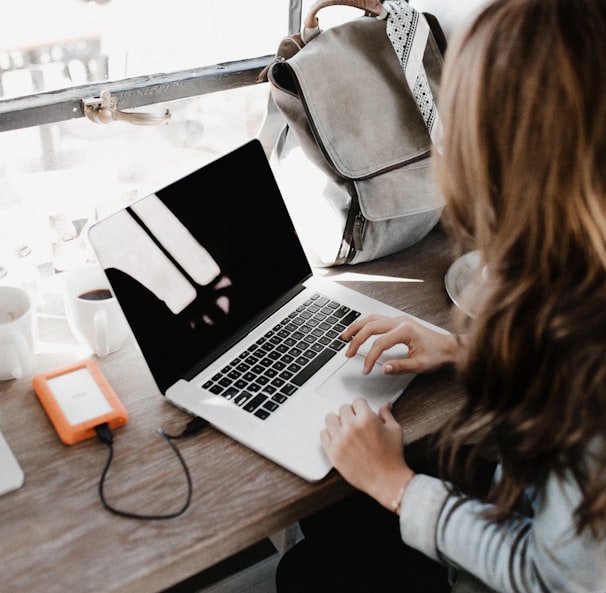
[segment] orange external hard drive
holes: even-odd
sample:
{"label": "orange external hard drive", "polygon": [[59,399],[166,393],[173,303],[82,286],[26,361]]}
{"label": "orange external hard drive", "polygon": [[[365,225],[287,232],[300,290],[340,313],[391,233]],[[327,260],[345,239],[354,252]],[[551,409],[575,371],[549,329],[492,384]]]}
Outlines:
{"label": "orange external hard drive", "polygon": [[95,427],[107,423],[111,429],[125,425],[128,420],[128,413],[97,365],[93,360],[87,360],[35,376],[33,386],[40,401],[62,441],[69,446],[96,435]]}

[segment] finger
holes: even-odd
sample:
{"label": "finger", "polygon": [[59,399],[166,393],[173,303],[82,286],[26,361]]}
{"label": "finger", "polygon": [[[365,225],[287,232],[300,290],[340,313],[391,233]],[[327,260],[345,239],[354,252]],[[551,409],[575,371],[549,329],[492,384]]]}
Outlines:
{"label": "finger", "polygon": [[367,315],[359,318],[353,322],[342,332],[341,336],[345,339],[350,339],[355,335],[368,323],[380,317],[376,315]]}
{"label": "finger", "polygon": [[[381,322],[373,323],[368,324],[355,335],[350,342],[346,354],[349,358],[357,353],[361,345],[365,343],[371,337],[382,334],[389,330],[390,327]],[[365,357],[364,372],[366,374],[372,370],[374,364],[381,354],[383,349],[376,346],[376,342],[384,337],[375,338],[373,343]]]}
{"label": "finger", "polygon": [[[365,372],[370,372],[373,366],[384,352],[397,345],[401,345],[406,346],[408,354],[410,353],[410,347],[411,343],[414,339],[414,331],[410,328],[408,323],[404,322],[375,339],[367,354],[364,367]],[[410,372],[410,365],[408,355],[401,358],[390,360],[383,364],[383,372],[386,374],[397,374]]]}
{"label": "finger", "polygon": [[341,338],[345,340],[351,339],[359,330],[363,325],[365,318],[359,318],[347,327],[341,334]]}
{"label": "finger", "polygon": [[346,354],[349,357],[354,356],[357,352],[360,346],[370,337],[374,335],[383,333],[389,330],[394,321],[387,317],[372,315],[357,320],[344,331],[341,335],[342,339],[350,341]]}
{"label": "finger", "polygon": [[376,338],[371,349],[377,349],[381,351],[384,351],[397,345],[402,345],[406,347],[405,351],[409,351],[411,345],[414,341],[417,335],[415,328],[411,326],[411,324],[405,320],[401,320],[396,326],[391,327]]}
{"label": "finger", "polygon": [[357,416],[362,416],[368,414],[373,414],[373,413],[366,399],[361,398],[357,398],[353,403],[351,407],[353,412]]}
{"label": "finger", "polygon": [[[408,356],[396,359],[385,361],[384,366],[384,370],[387,374],[424,373],[435,368],[435,363],[432,363],[432,359],[423,348],[418,348],[415,343],[416,337],[412,335],[407,344],[408,348]],[[385,367],[390,366],[390,371]]]}
{"label": "finger", "polygon": [[379,409],[379,418],[386,424],[393,422],[398,422],[394,417],[392,412],[393,404],[390,402],[383,404]]}
{"label": "finger", "polygon": [[326,429],[322,429],[320,433],[320,438],[322,446],[325,452],[330,448],[332,442],[332,438],[328,430]]}
{"label": "finger", "polygon": [[424,364],[417,358],[414,359],[397,359],[385,361],[382,366],[382,370],[384,374],[393,375],[397,375],[409,373],[417,374],[424,371]]}
{"label": "finger", "polygon": [[347,357],[353,357],[358,351],[361,345],[373,334],[367,329],[368,325],[364,325],[359,328],[355,333],[351,334],[341,334],[341,338],[345,340],[349,341],[348,347],[345,353]]}
{"label": "finger", "polygon": [[392,412],[391,411],[392,407],[392,403],[391,402],[387,402],[381,406],[378,413],[379,417],[385,422],[386,421],[391,417],[393,418]]}
{"label": "finger", "polygon": [[368,374],[374,367],[378,360],[385,351],[397,344],[403,344],[402,343],[394,329],[375,339],[365,358],[363,369],[364,374]]}
{"label": "finger", "polygon": [[329,413],[325,418],[325,429],[332,434],[341,427],[341,422],[339,416],[333,413]]}
{"label": "finger", "polygon": [[363,374],[368,374],[371,372],[384,350],[384,349],[377,345],[377,338],[369,350],[364,360],[363,369]]}
{"label": "finger", "polygon": [[341,425],[344,425],[352,421],[356,414],[352,405],[348,404],[343,404],[339,409],[339,413],[340,421]]}
{"label": "finger", "polygon": [[348,346],[345,352],[346,357],[350,358],[356,355],[359,349],[363,342],[356,334],[354,337],[349,340]]}
{"label": "finger", "polygon": [[372,419],[377,417],[377,415],[371,407],[366,399],[360,398],[353,401],[352,407],[355,417],[359,424],[367,424],[372,421]]}
{"label": "finger", "polygon": [[393,328],[393,324],[386,326],[382,324],[376,327],[376,333],[381,335],[377,336],[368,350],[364,366],[365,372],[370,372],[383,353],[397,345],[403,345],[408,348],[410,338],[406,331],[399,325]]}

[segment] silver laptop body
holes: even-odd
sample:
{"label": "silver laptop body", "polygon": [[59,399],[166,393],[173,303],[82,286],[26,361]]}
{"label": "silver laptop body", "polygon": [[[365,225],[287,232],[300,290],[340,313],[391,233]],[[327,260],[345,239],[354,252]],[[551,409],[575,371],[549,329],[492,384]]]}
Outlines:
{"label": "silver laptop body", "polygon": [[[362,375],[363,353],[346,360],[344,343],[337,336],[353,319],[366,314],[402,315],[398,310],[331,281],[313,275],[259,141],[252,141],[153,194],[93,225],[89,237],[161,393],[178,408],[205,419],[222,432],[310,482],[322,479],[332,468],[321,447],[320,436],[326,414],[359,397],[365,397],[374,409],[399,397],[413,376],[383,376],[378,365],[369,375]],[[388,352],[383,357],[406,354],[404,345],[398,353]]]}

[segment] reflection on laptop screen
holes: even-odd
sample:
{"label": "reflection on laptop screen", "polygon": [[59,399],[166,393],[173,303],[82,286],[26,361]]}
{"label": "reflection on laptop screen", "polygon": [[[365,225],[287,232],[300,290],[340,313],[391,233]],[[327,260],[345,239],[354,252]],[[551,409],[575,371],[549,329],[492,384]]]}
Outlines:
{"label": "reflection on laptop screen", "polygon": [[201,360],[211,355],[219,345],[228,341],[264,309],[310,275],[311,271],[260,143],[255,140],[98,223],[91,230],[91,240],[158,385],[163,392]]}

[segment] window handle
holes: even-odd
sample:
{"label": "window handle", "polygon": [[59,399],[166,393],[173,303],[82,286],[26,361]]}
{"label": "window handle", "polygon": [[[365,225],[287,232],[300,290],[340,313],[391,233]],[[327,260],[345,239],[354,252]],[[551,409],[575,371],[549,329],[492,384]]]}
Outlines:
{"label": "window handle", "polygon": [[171,114],[168,109],[163,113],[150,113],[128,112],[118,110],[116,98],[111,95],[109,91],[102,91],[100,97],[89,98],[81,100],[84,113],[88,119],[96,123],[103,124],[107,124],[116,121],[122,121],[138,125],[154,125],[166,122],[170,119]]}

